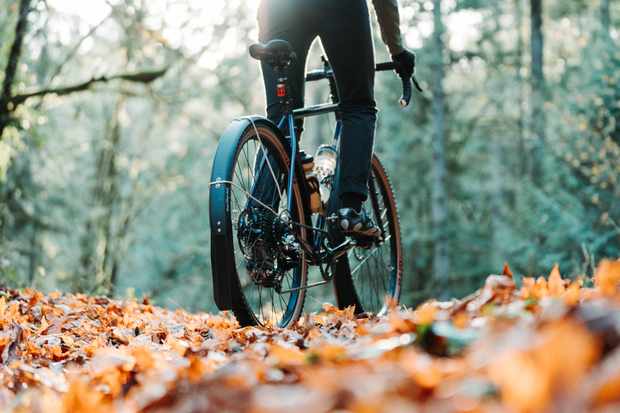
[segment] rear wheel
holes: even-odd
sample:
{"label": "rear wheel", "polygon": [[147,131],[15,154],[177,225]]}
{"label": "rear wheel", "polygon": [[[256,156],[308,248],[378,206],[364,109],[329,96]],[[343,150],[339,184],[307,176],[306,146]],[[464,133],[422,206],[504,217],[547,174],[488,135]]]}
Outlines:
{"label": "rear wheel", "polygon": [[403,261],[400,226],[395,197],[389,179],[383,166],[377,157],[373,157],[371,174],[368,185],[369,195],[364,207],[377,225],[381,228],[383,241],[368,248],[358,247],[353,248],[348,254],[348,261],[352,284],[359,303],[364,311],[381,314],[387,310],[387,302],[392,301],[397,303],[400,297],[403,268]]}
{"label": "rear wheel", "polygon": [[300,288],[306,286],[308,268],[303,255],[295,240],[306,238],[306,222],[300,189],[296,182],[293,186],[293,206],[290,215],[287,208],[287,189],[289,161],[286,151],[279,139],[270,128],[258,124],[249,126],[238,141],[230,173],[229,195],[226,201],[226,219],[230,220],[232,235],[224,240],[227,249],[233,251],[234,263],[227,268],[235,268],[236,274],[227,275],[236,277],[240,294],[233,304],[232,309],[240,324],[287,327],[296,322],[302,312],[306,291]]}

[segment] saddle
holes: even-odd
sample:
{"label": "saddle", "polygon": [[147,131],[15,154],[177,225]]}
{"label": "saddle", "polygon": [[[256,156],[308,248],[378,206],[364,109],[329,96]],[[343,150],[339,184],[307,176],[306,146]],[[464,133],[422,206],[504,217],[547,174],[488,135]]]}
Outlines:
{"label": "saddle", "polygon": [[263,44],[259,43],[253,44],[249,47],[249,52],[251,57],[274,67],[281,68],[287,67],[296,59],[296,55],[293,50],[289,42],[279,39],[275,39]]}

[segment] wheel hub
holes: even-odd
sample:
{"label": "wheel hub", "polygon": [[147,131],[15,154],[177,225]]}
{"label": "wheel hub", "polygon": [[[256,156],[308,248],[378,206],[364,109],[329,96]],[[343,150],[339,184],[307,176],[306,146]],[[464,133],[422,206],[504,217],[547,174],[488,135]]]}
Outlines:
{"label": "wheel hub", "polygon": [[238,230],[239,245],[246,261],[246,267],[251,278],[254,283],[265,287],[278,289],[285,272],[291,269],[300,257],[300,248],[290,228],[288,221],[277,216],[271,211],[264,208],[251,207],[246,209],[239,217]]}

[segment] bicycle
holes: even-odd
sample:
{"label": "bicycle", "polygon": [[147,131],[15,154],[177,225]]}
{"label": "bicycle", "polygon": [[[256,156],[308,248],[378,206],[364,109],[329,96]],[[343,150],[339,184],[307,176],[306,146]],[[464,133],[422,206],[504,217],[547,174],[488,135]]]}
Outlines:
{"label": "bicycle", "polygon": [[[284,115],[277,125],[264,117],[255,115],[239,118],[232,122],[221,137],[213,163],[210,191],[211,255],[214,298],[219,310],[232,310],[241,326],[254,325],[288,327],[301,317],[307,290],[333,281],[339,308],[354,306],[356,313],[385,313],[389,302],[398,302],[402,285],[403,262],[400,227],[396,201],[387,173],[376,155],[372,158],[372,169],[368,183],[369,196],[365,206],[382,232],[380,238],[368,241],[347,239],[330,229],[335,196],[331,196],[342,122],[338,112],[338,94],[334,74],[327,59],[323,58],[323,68],[306,73],[306,82],[329,81],[332,102],[298,109],[289,107],[287,69],[295,57],[289,44],[282,40],[273,40],[265,45],[255,44],[250,47],[250,56],[272,65],[278,74],[277,96],[285,109]],[[336,121],[332,145],[321,145],[315,159],[307,156],[300,150],[294,125],[295,119],[335,113]],[[403,79],[403,95],[400,102],[404,108],[411,101],[413,79]],[[308,285],[309,266],[318,267],[322,280]],[[377,65],[376,71],[395,70],[392,62]],[[290,133],[285,137],[286,124]]]}

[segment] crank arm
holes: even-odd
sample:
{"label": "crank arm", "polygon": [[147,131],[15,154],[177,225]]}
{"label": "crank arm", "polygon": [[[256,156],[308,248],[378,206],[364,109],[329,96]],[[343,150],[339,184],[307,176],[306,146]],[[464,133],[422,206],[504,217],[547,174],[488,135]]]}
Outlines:
{"label": "crank arm", "polygon": [[355,246],[354,242],[350,239],[346,239],[345,241],[333,248],[327,247],[326,246],[327,252],[326,256],[333,260],[337,260],[348,252],[352,248]]}

